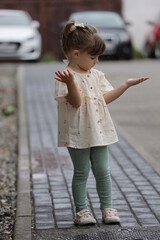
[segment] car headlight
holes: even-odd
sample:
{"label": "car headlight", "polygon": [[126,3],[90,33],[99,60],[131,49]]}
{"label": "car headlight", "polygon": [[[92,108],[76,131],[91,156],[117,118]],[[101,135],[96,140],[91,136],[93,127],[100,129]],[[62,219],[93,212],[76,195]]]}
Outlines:
{"label": "car headlight", "polygon": [[120,36],[120,41],[122,42],[126,42],[130,40],[130,38],[129,34],[124,32],[125,33],[121,33]]}

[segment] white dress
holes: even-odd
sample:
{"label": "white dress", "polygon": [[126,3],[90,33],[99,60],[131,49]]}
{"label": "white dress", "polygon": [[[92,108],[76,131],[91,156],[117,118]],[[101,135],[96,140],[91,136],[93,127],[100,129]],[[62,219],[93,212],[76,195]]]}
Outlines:
{"label": "white dress", "polygon": [[117,134],[109,112],[103,96],[105,92],[112,90],[113,88],[104,75],[101,71],[95,69],[91,69],[89,73],[79,73],[74,71],[68,67],[71,73],[74,74],[75,80],[78,87],[81,95],[82,103],[80,107],[78,108],[73,107],[70,103],[67,102],[66,97],[68,90],[66,84],[58,81],[56,81],[55,92],[55,98],[58,102],[58,146],[62,147],[83,148],[87,148],[97,146],[102,146],[111,144],[117,142],[118,140]]}

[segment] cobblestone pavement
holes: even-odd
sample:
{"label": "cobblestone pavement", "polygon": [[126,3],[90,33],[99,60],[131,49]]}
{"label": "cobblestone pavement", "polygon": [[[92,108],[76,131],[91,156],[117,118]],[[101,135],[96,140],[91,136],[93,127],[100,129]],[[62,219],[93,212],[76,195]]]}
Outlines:
{"label": "cobblestone pavement", "polygon": [[[56,148],[57,130],[57,124],[56,103],[54,100],[54,82],[51,75],[50,77],[42,69],[39,73],[33,71],[31,76],[29,71],[25,71],[25,87],[27,107],[28,116],[29,136],[31,166],[34,220],[34,229],[49,229],[72,228],[76,228],[73,224],[74,208],[71,190],[72,166],[67,150],[64,148]],[[113,205],[119,212],[122,227],[160,227],[160,177],[135,151],[120,135],[119,142],[110,146],[109,151],[110,163],[112,179]],[[99,205],[99,200],[96,191],[94,178],[91,172],[87,186],[88,204],[97,220],[97,227],[103,227]]]}

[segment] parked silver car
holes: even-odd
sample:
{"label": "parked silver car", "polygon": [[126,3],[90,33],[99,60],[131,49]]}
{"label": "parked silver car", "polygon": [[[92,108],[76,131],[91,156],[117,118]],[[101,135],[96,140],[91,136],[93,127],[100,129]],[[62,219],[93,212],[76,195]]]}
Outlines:
{"label": "parked silver car", "polygon": [[31,17],[27,12],[18,10],[0,10],[0,60],[6,59],[7,60],[37,60],[40,58],[41,54],[41,36],[38,30],[39,26],[39,22],[37,21],[33,21]]}
{"label": "parked silver car", "polygon": [[118,58],[132,59],[133,55],[133,50],[131,37],[129,33],[126,28],[126,25],[124,21],[120,15],[114,12],[106,11],[84,11],[80,12],[74,12],[70,15],[69,20],[73,19],[79,22],[82,22],[90,24],[96,27],[97,28],[99,33],[104,40],[106,44],[106,50],[103,54],[103,56],[107,56],[111,57]]}

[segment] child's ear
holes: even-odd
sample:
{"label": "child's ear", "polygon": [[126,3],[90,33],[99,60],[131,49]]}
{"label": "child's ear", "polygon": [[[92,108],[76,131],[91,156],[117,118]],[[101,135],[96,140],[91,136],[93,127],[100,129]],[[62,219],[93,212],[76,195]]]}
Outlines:
{"label": "child's ear", "polygon": [[73,50],[73,55],[76,57],[80,56],[79,55],[79,50],[75,50],[77,49]]}

